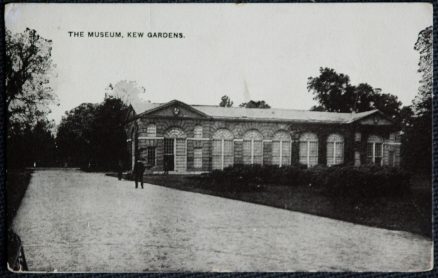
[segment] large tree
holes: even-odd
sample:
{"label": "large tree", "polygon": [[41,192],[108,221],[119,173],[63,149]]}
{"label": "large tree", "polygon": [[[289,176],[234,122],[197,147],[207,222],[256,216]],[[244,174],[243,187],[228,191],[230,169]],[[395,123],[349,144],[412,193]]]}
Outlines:
{"label": "large tree", "polygon": [[68,162],[68,165],[80,166],[84,166],[92,160],[92,154],[94,153],[93,136],[93,126],[97,111],[97,104],[88,103],[84,103],[71,110],[66,112],[59,125],[56,139],[60,154],[64,162]]}
{"label": "large tree", "polygon": [[16,33],[6,30],[5,39],[5,54],[4,59],[5,87],[7,118],[7,151],[8,167],[17,167],[32,166],[36,161],[38,165],[52,165],[55,161],[55,145],[52,133],[53,125],[47,118],[49,111],[49,105],[55,101],[55,97],[49,84],[49,79],[52,67],[51,51],[53,42],[42,37],[34,30],[27,28],[21,33]]}
{"label": "large tree", "polygon": [[414,48],[419,54],[418,72],[421,73],[420,85],[417,96],[413,99],[411,116],[406,122],[402,145],[402,159],[404,167],[417,172],[423,172],[430,173],[432,164],[432,79],[433,75],[432,60],[432,26],[426,28],[419,33],[417,42],[415,43]]}
{"label": "large tree", "polygon": [[414,46],[414,48],[419,54],[418,72],[421,73],[421,77],[419,91],[416,97],[413,102],[413,108],[416,115],[421,116],[431,115],[432,101],[433,68],[432,65],[433,60],[432,53],[432,25],[422,30],[419,34],[418,39]]}
{"label": "large tree", "polygon": [[313,77],[309,77],[308,82],[308,89],[314,96],[314,100],[318,101],[318,105],[312,107],[311,110],[318,111],[341,112],[360,112],[377,109],[398,122],[400,121],[400,115],[401,103],[398,99],[397,96],[381,92],[381,90],[366,83],[361,83],[355,86],[350,83],[350,79],[348,75],[341,73],[337,73],[334,69],[328,68],[320,68],[320,72],[319,76]]}
{"label": "large tree", "polygon": [[250,100],[249,102],[243,103],[239,105],[239,107],[250,108],[259,108],[266,109],[271,108],[269,104],[268,104],[263,100],[258,101]]}
{"label": "large tree", "polygon": [[98,104],[84,103],[66,113],[58,127],[57,142],[62,159],[71,165],[78,166],[85,168],[93,167],[94,169],[103,170],[114,169],[117,165],[119,160],[127,160],[126,145],[126,137],[123,127],[125,113],[127,108],[121,99],[115,98],[111,96],[106,96],[103,102]]}
{"label": "large tree", "polygon": [[22,127],[11,136],[11,140],[8,140],[7,150],[8,166],[10,168],[29,167],[35,165],[38,167],[43,166],[45,167],[57,165],[57,151],[55,142],[55,138],[53,133],[54,123],[45,119],[37,121],[36,125]]}
{"label": "large tree", "polygon": [[110,96],[106,96],[104,100],[97,108],[96,114],[93,125],[93,134],[94,136],[93,141],[95,145],[95,152],[94,154],[97,165],[100,169],[115,169],[118,164],[118,160],[127,162],[128,156],[126,146],[126,134],[124,129],[126,105],[121,99]]}
{"label": "large tree", "polygon": [[5,43],[6,53],[4,66],[5,72],[6,105],[8,113],[8,119],[10,124],[18,123],[22,126],[27,125],[34,125],[45,117],[48,112],[48,105],[56,99],[49,84],[49,74],[52,67],[52,61],[51,57],[52,45],[52,41],[42,37],[34,30],[27,28],[24,32],[15,34],[6,29]]}

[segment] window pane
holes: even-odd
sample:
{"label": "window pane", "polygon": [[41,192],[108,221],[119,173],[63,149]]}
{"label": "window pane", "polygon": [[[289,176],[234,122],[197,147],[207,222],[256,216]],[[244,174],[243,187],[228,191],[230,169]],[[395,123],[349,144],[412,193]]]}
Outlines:
{"label": "window pane", "polygon": [[372,158],[373,156],[373,143],[367,143],[367,157]]}
{"label": "window pane", "polygon": [[255,156],[259,156],[263,154],[263,142],[261,141],[254,141],[253,148],[254,146],[254,148],[253,152]]}
{"label": "window pane", "polygon": [[300,158],[300,163],[303,164],[307,165],[307,142],[303,141],[305,142],[300,142],[300,154],[299,152]]}
{"label": "window pane", "polygon": [[214,170],[218,169],[222,169],[222,149],[221,151],[222,141],[220,140],[212,140],[212,169]]}
{"label": "window pane", "polygon": [[272,164],[275,165],[279,165],[280,163],[280,142],[278,141],[273,141],[272,146]]}
{"label": "window pane", "polygon": [[221,155],[222,149],[221,150],[222,146],[221,148],[222,144],[222,141],[220,140],[212,140],[212,152],[213,156],[216,155]]}
{"label": "window pane", "polygon": [[382,143],[376,143],[375,146],[375,156],[378,157],[382,157]]}
{"label": "window pane", "polygon": [[310,156],[316,156],[317,158],[318,154],[318,144],[315,142],[310,142],[309,147],[310,149],[309,154],[310,152]]}
{"label": "window pane", "polygon": [[283,141],[282,144],[282,165],[290,165],[291,163],[290,159],[291,155],[291,142],[289,141]]}
{"label": "window pane", "polygon": [[318,164],[318,157],[313,156],[309,158],[309,166],[314,166]]}
{"label": "window pane", "polygon": [[155,152],[156,148],[154,147],[148,147],[147,150],[147,166],[151,167],[155,166]]}
{"label": "window pane", "polygon": [[232,166],[234,163],[234,144],[233,140],[224,140],[224,167]]}
{"label": "window pane", "polygon": [[194,151],[194,168],[202,168],[202,148],[195,148]]}
{"label": "window pane", "polygon": [[222,157],[217,155],[214,155],[212,158],[212,169],[215,170],[221,170],[222,168]]}
{"label": "window pane", "polygon": [[263,156],[263,143],[264,142],[256,140],[258,141],[254,141],[253,148],[254,146],[253,155],[254,153],[253,164],[262,164]]}
{"label": "window pane", "polygon": [[336,162],[335,160],[334,164],[342,164],[344,161],[344,143],[340,142],[337,142],[336,145],[336,152],[335,157],[336,155]]}
{"label": "window pane", "polygon": [[309,166],[313,166],[318,164],[318,143],[316,142],[310,142],[309,145]]}
{"label": "window pane", "polygon": [[251,141],[245,140],[243,142],[243,163],[246,164],[251,164]]}
{"label": "window pane", "polygon": [[333,142],[328,142],[327,145],[327,165],[330,166],[335,164],[334,157],[334,147],[335,143]]}

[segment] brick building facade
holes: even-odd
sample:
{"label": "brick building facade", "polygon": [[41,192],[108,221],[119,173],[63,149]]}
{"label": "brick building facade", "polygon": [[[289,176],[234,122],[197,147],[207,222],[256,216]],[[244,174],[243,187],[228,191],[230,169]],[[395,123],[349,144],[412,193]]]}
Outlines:
{"label": "brick building facade", "polygon": [[144,108],[131,108],[125,128],[127,135],[127,146],[131,156],[132,163],[139,158],[145,160],[148,170],[153,173],[161,173],[165,171],[172,173],[200,173],[222,168],[235,164],[270,164],[285,166],[294,163],[301,163],[310,167],[318,164],[331,165],[347,163],[358,165],[370,163],[381,165],[399,166],[400,162],[400,152],[399,133],[393,122],[377,110],[358,113],[341,113],[278,109],[254,109],[235,107],[228,108],[216,106],[190,105],[175,100],[162,104],[148,103]]}

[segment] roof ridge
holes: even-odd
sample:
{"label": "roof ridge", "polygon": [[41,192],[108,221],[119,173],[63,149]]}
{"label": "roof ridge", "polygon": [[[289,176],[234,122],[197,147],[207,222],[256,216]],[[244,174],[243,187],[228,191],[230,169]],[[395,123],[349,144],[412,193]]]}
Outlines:
{"label": "roof ridge", "polygon": [[[362,115],[368,113],[379,111],[378,109],[374,109],[366,111],[358,112],[345,112],[323,111],[315,111],[303,109],[289,108],[278,108],[274,107],[266,108],[248,108],[236,106],[234,107],[223,107],[218,105],[206,104],[188,104],[186,105],[197,107],[210,107],[224,109],[247,109],[268,110],[272,110],[293,111],[298,111],[316,113],[323,113],[344,114],[348,114],[354,116]],[[149,104],[162,105],[169,103],[170,102],[149,102]]]}
{"label": "roof ridge", "polygon": [[323,113],[344,114],[348,114],[355,115],[372,112],[378,111],[378,109],[376,109],[360,112],[344,112],[324,111],[315,111],[303,109],[289,108],[278,108],[274,107],[268,108],[255,108],[235,107],[224,107],[217,105],[213,105],[193,104],[189,104],[190,106],[201,107],[211,107],[225,109],[249,109],[268,110],[272,110],[293,111],[299,111],[317,113]]}

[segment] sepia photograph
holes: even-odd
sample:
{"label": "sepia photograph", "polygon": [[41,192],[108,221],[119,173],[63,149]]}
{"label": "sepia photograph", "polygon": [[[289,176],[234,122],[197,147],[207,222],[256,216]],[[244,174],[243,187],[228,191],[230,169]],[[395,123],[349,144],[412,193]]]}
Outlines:
{"label": "sepia photograph", "polygon": [[106,272],[420,272],[433,270],[432,207],[432,150],[433,8],[431,3],[332,3],[122,4],[10,3],[5,6],[5,55],[3,66],[5,78],[7,249],[8,271],[37,273]]}

